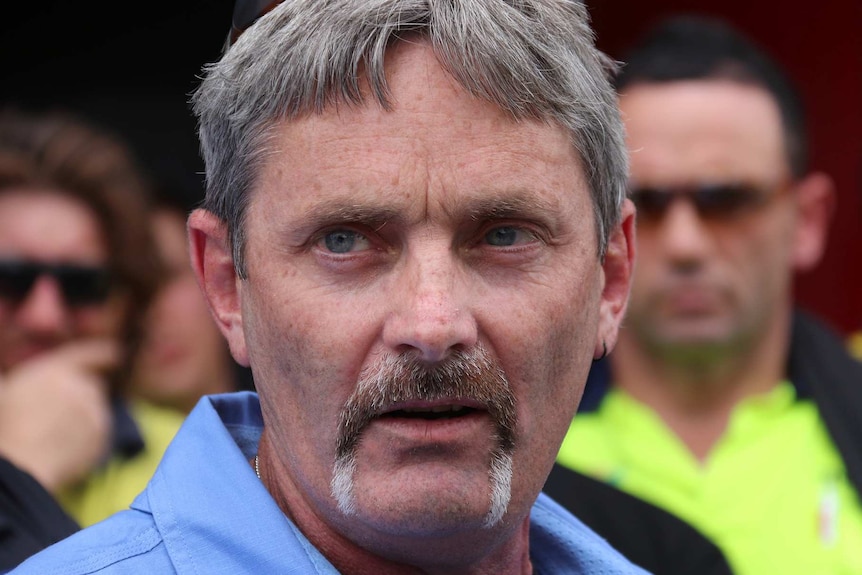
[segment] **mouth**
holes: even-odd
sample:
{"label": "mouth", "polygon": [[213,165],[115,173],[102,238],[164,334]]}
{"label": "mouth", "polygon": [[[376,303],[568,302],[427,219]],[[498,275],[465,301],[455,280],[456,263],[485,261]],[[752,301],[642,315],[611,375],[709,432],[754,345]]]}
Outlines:
{"label": "mouth", "polygon": [[371,418],[362,433],[367,449],[373,444],[386,453],[386,457],[413,461],[428,457],[435,459],[470,452],[478,446],[485,450],[488,436],[493,435],[494,423],[487,408],[479,403],[450,398],[435,400],[418,400],[389,404]]}
{"label": "mouth", "polygon": [[393,419],[398,418],[420,420],[430,420],[453,419],[470,415],[480,411],[476,408],[458,404],[444,404],[425,407],[406,407],[385,412],[378,416],[382,419]]}

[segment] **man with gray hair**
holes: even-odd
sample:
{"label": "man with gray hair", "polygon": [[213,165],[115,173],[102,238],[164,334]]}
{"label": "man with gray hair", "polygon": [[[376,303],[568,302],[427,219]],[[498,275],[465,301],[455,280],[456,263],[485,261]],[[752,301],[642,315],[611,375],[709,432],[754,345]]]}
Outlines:
{"label": "man with gray hair", "polygon": [[190,415],[145,491],[128,510],[36,556],[15,573],[496,573],[643,573],[541,491],[581,395],[590,364],[613,348],[628,298],[633,261],[634,207],[624,196],[627,160],[609,60],[595,49],[586,10],[577,0],[462,0],[286,0],[261,7],[241,5],[223,58],[207,68],[193,99],[206,166],[207,200],[189,219],[191,256],[200,284],[236,361],[251,367],[257,391],[204,397]]}

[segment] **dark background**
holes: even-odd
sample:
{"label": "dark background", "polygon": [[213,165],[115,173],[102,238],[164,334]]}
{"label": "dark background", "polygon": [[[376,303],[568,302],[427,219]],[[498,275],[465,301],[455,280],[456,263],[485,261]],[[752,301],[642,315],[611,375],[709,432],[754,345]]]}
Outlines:
{"label": "dark background", "polygon": [[[203,64],[218,58],[230,24],[233,0],[198,0],[127,3],[99,0],[88,2],[49,0],[4,8],[3,29],[0,33],[0,101],[28,108],[65,107],[81,113],[130,140],[145,166],[159,182],[194,201],[202,194],[202,164],[199,160],[194,120],[186,104]],[[649,25],[662,16],[675,11],[695,11],[723,16],[753,37],[781,62],[801,90],[809,117],[812,167],[830,173],[836,182],[840,199],[825,259],[817,269],[798,278],[797,301],[847,333],[862,326],[862,235],[857,231],[862,220],[862,6],[861,0],[821,0],[817,3],[790,1],[778,3],[749,0],[594,0],[589,3],[600,48],[619,59],[627,46]]]}

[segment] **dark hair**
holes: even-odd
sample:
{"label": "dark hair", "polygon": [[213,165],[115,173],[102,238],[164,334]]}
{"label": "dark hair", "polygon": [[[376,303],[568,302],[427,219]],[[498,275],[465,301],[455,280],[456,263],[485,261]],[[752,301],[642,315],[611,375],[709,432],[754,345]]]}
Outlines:
{"label": "dark hair", "polygon": [[11,108],[0,111],[0,194],[12,187],[51,189],[77,199],[90,208],[100,223],[108,254],[108,264],[117,288],[128,295],[129,303],[121,334],[127,357],[120,371],[129,369],[131,357],[140,341],[143,315],[158,286],[161,269],[149,225],[150,189],[148,180],[139,167],[129,147],[118,137],[71,113],[55,110],[36,112]]}
{"label": "dark hair", "polygon": [[803,104],[798,92],[776,61],[761,47],[727,22],[719,18],[693,14],[674,15],[651,28],[623,57],[624,64],[613,79],[618,93],[635,84],[672,82],[690,80],[724,79],[759,87],[771,95],[778,107],[783,126],[786,154],[789,166],[794,176],[799,177],[805,174],[807,167],[807,142]]}

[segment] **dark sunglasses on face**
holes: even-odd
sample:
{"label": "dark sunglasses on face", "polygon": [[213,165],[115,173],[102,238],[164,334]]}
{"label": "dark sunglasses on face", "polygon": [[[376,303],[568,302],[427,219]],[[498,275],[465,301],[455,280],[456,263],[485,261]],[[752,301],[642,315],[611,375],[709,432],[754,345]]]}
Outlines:
{"label": "dark sunglasses on face", "polygon": [[71,307],[79,307],[104,303],[110,294],[111,283],[109,271],[105,267],[68,264],[56,264],[22,260],[0,260],[0,298],[18,304],[24,301],[39,278],[46,275],[51,277],[59,284],[65,303]]}
{"label": "dark sunglasses on face", "polygon": [[779,193],[774,190],[767,191],[750,185],[722,183],[675,187],[637,186],[630,189],[628,195],[636,206],[639,219],[653,221],[660,220],[675,201],[685,199],[693,205],[702,219],[719,221],[731,219],[746,212],[766,204]]}

